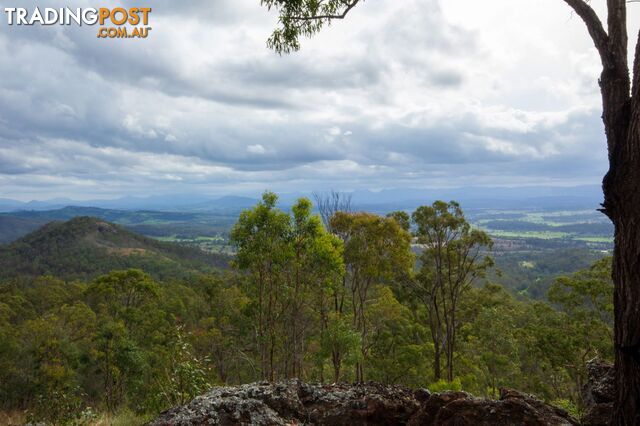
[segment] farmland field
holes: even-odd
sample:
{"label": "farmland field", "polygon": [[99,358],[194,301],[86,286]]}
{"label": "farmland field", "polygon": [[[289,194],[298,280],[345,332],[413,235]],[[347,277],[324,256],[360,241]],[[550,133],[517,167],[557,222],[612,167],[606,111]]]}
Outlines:
{"label": "farmland field", "polygon": [[580,247],[606,251],[612,249],[613,239],[613,227],[606,217],[596,210],[542,210],[538,211],[498,210],[472,210],[466,213],[473,225],[486,231],[495,238],[515,241],[517,245],[529,245],[544,246],[546,241],[554,247],[565,245],[569,247]]}

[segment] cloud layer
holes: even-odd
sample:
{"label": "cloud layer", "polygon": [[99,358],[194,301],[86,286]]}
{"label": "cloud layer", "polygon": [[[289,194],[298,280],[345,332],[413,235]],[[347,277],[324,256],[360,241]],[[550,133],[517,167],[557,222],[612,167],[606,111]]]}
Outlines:
{"label": "cloud layer", "polygon": [[[190,1],[188,7],[170,0],[149,0],[153,30],[147,40],[98,40],[95,27],[7,27],[5,17],[0,24],[0,184],[0,197],[27,199],[60,196],[87,198],[186,192],[205,194],[252,193],[268,188],[280,191],[404,187],[597,183],[607,166],[597,87],[598,59],[581,23],[559,0],[544,0],[535,4],[498,0],[490,5],[466,0],[416,0],[364,2],[345,22],[337,22],[312,40],[304,40],[302,52],[283,58],[265,48],[265,41],[278,19],[253,0]],[[75,7],[96,7],[89,0],[77,0]],[[133,1],[107,2],[104,6],[129,5]],[[40,8],[56,3],[37,1]],[[34,0],[19,3],[32,8]]]}

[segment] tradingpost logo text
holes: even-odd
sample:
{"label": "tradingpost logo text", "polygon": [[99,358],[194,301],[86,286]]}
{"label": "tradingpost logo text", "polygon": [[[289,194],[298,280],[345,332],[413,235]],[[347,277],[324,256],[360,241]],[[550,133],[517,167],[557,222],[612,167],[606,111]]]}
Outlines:
{"label": "tradingpost logo text", "polygon": [[41,8],[35,7],[32,11],[26,8],[6,7],[4,11],[6,18],[6,24],[10,26],[28,26],[39,25],[46,26],[59,25],[68,26],[72,25],[81,26],[99,26],[97,33],[97,38],[147,38],[152,28],[149,25],[149,20],[152,9],[143,7],[127,8],[118,7],[114,8],[78,8],[72,9],[67,7],[63,8]]}

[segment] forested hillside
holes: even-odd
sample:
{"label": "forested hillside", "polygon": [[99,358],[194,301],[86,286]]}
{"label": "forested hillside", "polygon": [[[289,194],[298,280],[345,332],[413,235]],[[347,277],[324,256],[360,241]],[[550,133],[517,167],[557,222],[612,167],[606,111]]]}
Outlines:
{"label": "forested hillside", "polygon": [[150,272],[156,278],[178,277],[189,273],[202,272],[213,267],[225,267],[229,259],[221,255],[206,254],[197,249],[159,241],[130,232],[122,227],[96,218],[86,217],[78,217],[65,222],[52,222],[14,242],[0,247],[0,278],[18,278],[51,275],[65,279],[90,279],[115,269],[140,268]]}
{"label": "forested hillside", "polygon": [[[175,274],[172,270],[193,272],[213,255],[147,239],[99,219],[85,218],[50,224],[1,250],[0,299],[0,399],[3,409],[23,419],[68,425],[109,414],[126,420],[124,424],[138,424],[168,407],[184,403],[213,385],[296,378],[308,381],[333,382],[374,381],[440,390],[462,389],[480,396],[496,397],[502,385],[529,392],[580,415],[584,402],[579,394],[585,379],[585,359],[612,356],[612,291],[610,258],[603,258],[580,272],[551,280],[547,302],[514,295],[496,282],[491,237],[469,225],[458,203],[435,202],[409,213],[395,212],[385,216],[350,210],[348,203],[322,204],[319,215],[312,214],[312,202],[301,198],[288,212],[278,208],[275,194],[265,193],[261,202],[241,214],[230,235],[237,254],[230,271]],[[135,261],[138,269],[127,269]]]}
{"label": "forested hillside", "polygon": [[544,249],[520,251],[516,250],[499,253],[495,253],[495,267],[491,272],[491,280],[502,285],[516,294],[538,300],[546,300],[548,290],[559,275],[568,275],[580,270],[585,269],[597,261],[610,255],[605,252],[583,248],[549,248]]}

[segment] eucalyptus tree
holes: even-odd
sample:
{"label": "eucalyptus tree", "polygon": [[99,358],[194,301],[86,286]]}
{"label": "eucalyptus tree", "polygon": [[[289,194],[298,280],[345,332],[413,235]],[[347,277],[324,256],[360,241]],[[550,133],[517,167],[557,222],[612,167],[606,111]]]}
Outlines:
{"label": "eucalyptus tree", "polygon": [[275,380],[276,374],[276,353],[279,337],[278,326],[284,314],[284,302],[281,298],[284,284],[283,269],[290,256],[287,244],[286,237],[289,227],[289,215],[276,208],[277,196],[273,193],[265,192],[260,203],[253,208],[242,212],[230,235],[231,241],[237,248],[235,263],[236,267],[249,273],[251,285],[250,294],[255,300],[253,313],[256,343],[262,379]]}
{"label": "eucalyptus tree", "polygon": [[[636,309],[640,302],[640,157],[640,31],[636,37],[635,59],[631,65],[628,58],[629,40],[627,24],[627,6],[634,0],[607,0],[607,20],[603,22],[587,0],[563,0],[584,22],[602,63],[602,70],[599,82],[603,105],[603,119],[607,141],[609,169],[603,180],[604,201],[601,211],[610,218],[615,228],[615,240],[613,266],[615,322],[614,331],[617,396],[613,423],[619,425],[640,423],[640,326],[640,309]],[[300,36],[310,37],[335,20],[345,18],[362,0],[261,0],[261,4],[279,11],[279,24],[268,40],[267,45],[279,53],[288,53],[300,49]]]}
{"label": "eucalyptus tree", "polygon": [[348,299],[351,303],[353,327],[360,333],[361,347],[360,359],[356,365],[356,381],[365,381],[365,365],[375,337],[369,313],[376,285],[389,283],[400,277],[407,275],[413,264],[413,255],[410,249],[410,234],[406,231],[393,219],[367,213],[353,213],[337,212],[331,221],[332,228],[344,242],[344,261],[346,269]]}
{"label": "eucalyptus tree", "polygon": [[414,283],[416,296],[424,303],[427,311],[435,350],[434,363],[434,378],[438,381],[441,377],[441,357],[444,353],[446,364],[447,380],[451,382],[454,377],[454,354],[456,347],[456,337],[460,326],[459,311],[461,300],[470,289],[476,279],[483,276],[487,268],[491,267],[494,261],[485,253],[492,245],[491,239],[485,232],[472,228],[465,218],[459,205],[455,202],[435,201],[432,206],[421,206],[411,215],[416,228],[415,234],[417,241],[422,247],[420,258],[421,267],[415,279],[410,281]]}
{"label": "eucalyptus tree", "polygon": [[[250,285],[249,294],[254,300],[254,321],[262,378],[273,381],[280,376],[305,378],[306,371],[302,364],[313,334],[320,334],[326,325],[327,300],[330,286],[341,277],[343,271],[342,242],[326,231],[319,216],[312,214],[312,203],[303,197],[292,206],[292,215],[276,208],[277,195],[266,191],[261,202],[252,209],[243,212],[231,232],[231,240],[237,248],[236,267],[248,272]],[[316,340],[320,342],[321,336],[315,335]]]}
{"label": "eucalyptus tree", "polygon": [[136,387],[136,382],[145,368],[144,362],[142,342],[148,335],[148,320],[153,318],[160,290],[159,284],[153,281],[149,275],[137,269],[114,271],[97,278],[90,284],[85,293],[89,305],[97,314],[96,318],[99,326],[94,342],[98,349],[91,354],[98,363],[102,375],[104,402],[109,412],[114,412],[127,400],[127,393]]}
{"label": "eucalyptus tree", "polygon": [[303,359],[308,350],[311,335],[319,331],[321,340],[327,329],[331,290],[342,278],[344,270],[342,241],[326,231],[319,216],[312,214],[312,203],[307,199],[301,198],[292,208],[290,243],[292,247],[293,256],[289,266],[289,271],[291,287],[288,335],[288,345],[291,350],[291,376],[304,378]]}

